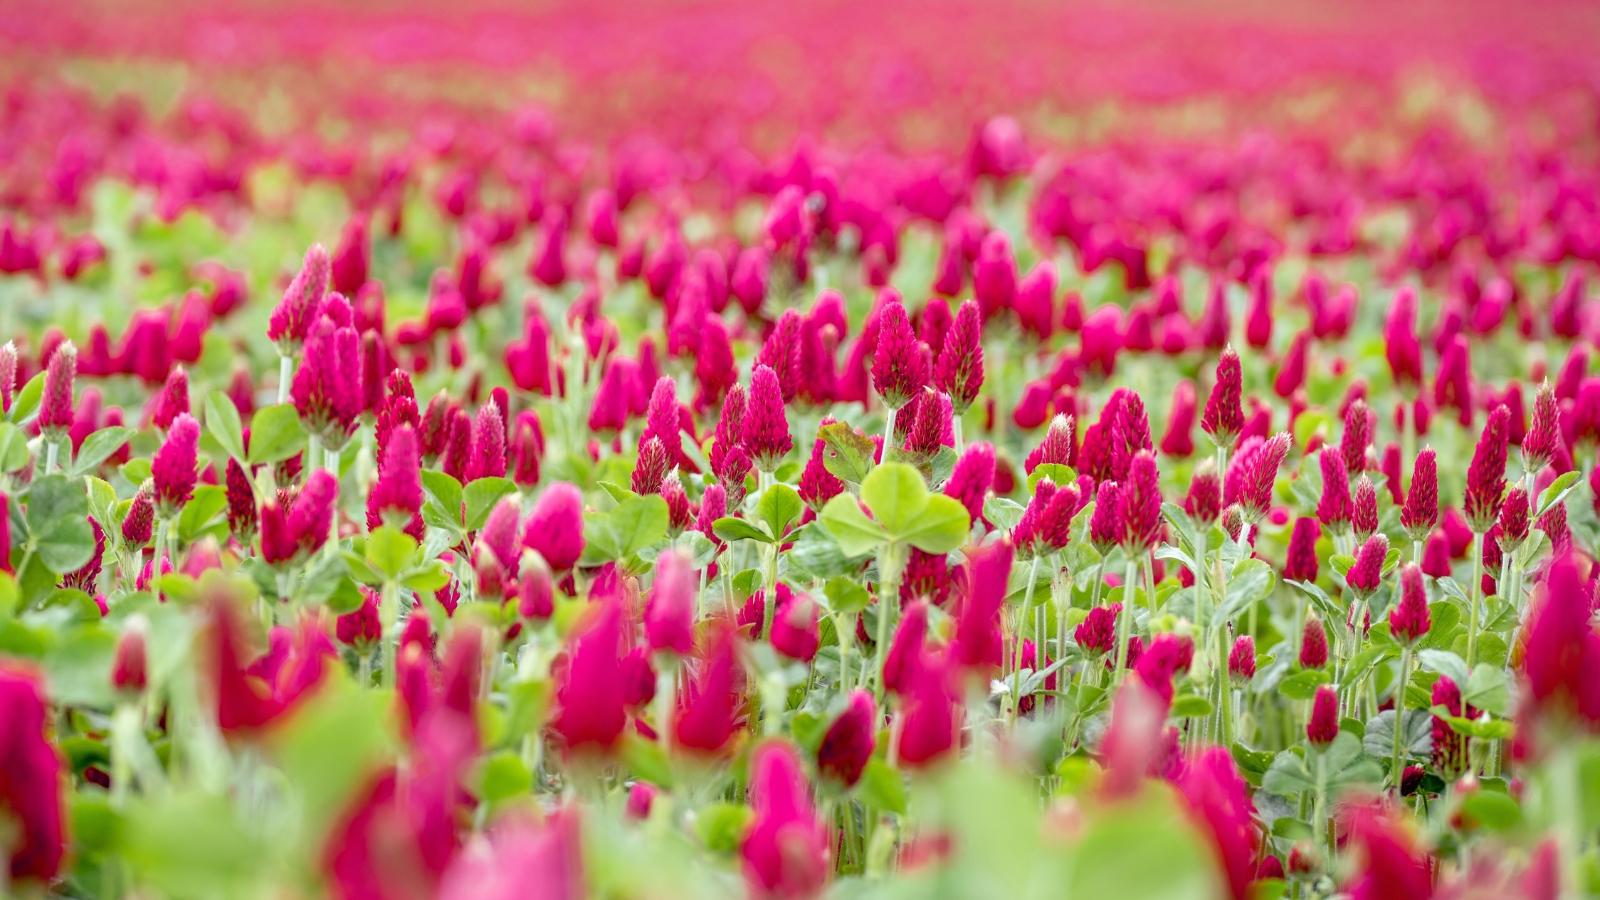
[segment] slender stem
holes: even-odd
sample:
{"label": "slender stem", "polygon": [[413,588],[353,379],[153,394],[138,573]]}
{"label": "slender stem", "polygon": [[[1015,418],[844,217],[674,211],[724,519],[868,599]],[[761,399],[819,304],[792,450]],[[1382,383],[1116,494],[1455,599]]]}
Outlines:
{"label": "slender stem", "polygon": [[893,610],[897,607],[901,575],[901,548],[896,542],[885,545],[879,560],[880,575],[879,609],[873,671],[875,682],[875,699],[881,706],[884,694],[884,670],[890,634],[890,621],[893,617]]}
{"label": "slender stem", "polygon": [[778,545],[773,543],[763,545],[763,552],[766,557],[764,568],[764,583],[763,626],[762,635],[770,642],[775,611],[778,561],[777,557]]}
{"label": "slender stem", "polygon": [[672,713],[675,706],[678,661],[674,655],[663,661],[662,670],[658,675],[656,697],[655,723],[659,743],[664,751],[670,754],[672,747]]}
{"label": "slender stem", "polygon": [[288,400],[290,385],[293,374],[294,360],[291,356],[280,355],[277,403],[282,404]]}
{"label": "slender stem", "polygon": [[1469,623],[1466,653],[1466,660],[1469,670],[1475,663],[1475,659],[1481,615],[1482,546],[1483,535],[1474,532],[1470,548],[1472,567],[1471,581],[1468,587],[1469,605]]}
{"label": "slender stem", "polygon": [[952,417],[952,427],[954,442],[954,450],[958,456],[963,452],[964,446],[964,439],[963,416],[957,415]]}
{"label": "slender stem", "polygon": [[1116,662],[1112,685],[1121,685],[1127,664],[1128,645],[1131,628],[1133,599],[1131,593],[1135,574],[1136,560],[1130,556],[1126,563],[1122,605],[1118,618]]}
{"label": "slender stem", "polygon": [[[396,666],[398,634],[397,627],[399,596],[397,583],[387,579],[383,585],[380,600],[380,616],[384,663],[382,683],[384,688],[394,688],[396,681],[395,665]],[[424,614],[418,611],[412,614]]]}
{"label": "slender stem", "polygon": [[46,457],[44,469],[44,474],[48,475],[54,472],[57,466],[58,457],[60,446],[60,442],[55,440],[46,439],[45,443],[46,453]]}
{"label": "slender stem", "polygon": [[1390,782],[1395,791],[1396,798],[1400,796],[1401,782],[1403,773],[1402,750],[1402,733],[1404,729],[1405,695],[1410,676],[1411,652],[1410,647],[1402,647],[1399,680],[1396,684],[1395,703],[1395,721],[1393,730],[1392,753],[1390,776]]}

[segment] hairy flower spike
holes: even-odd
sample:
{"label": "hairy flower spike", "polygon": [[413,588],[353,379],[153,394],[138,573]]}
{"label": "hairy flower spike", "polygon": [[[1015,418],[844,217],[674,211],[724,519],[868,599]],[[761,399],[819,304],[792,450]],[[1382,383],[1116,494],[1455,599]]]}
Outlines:
{"label": "hairy flower spike", "polygon": [[369,525],[375,521],[406,531],[419,519],[424,498],[421,477],[421,463],[416,432],[408,425],[400,425],[391,435],[380,464],[378,477],[368,495]]}
{"label": "hairy flower spike", "polygon": [[1378,513],[1377,492],[1370,478],[1363,474],[1357,482],[1354,490],[1352,523],[1354,532],[1358,540],[1364,540],[1376,531],[1378,526]]}
{"label": "hairy flower spike", "polygon": [[1185,497],[1184,508],[1188,515],[1203,526],[1208,528],[1221,515],[1222,495],[1221,482],[1213,459],[1208,458],[1203,460],[1197,465],[1191,478],[1189,490]]}
{"label": "hairy flower spike", "polygon": [[1537,390],[1531,422],[1521,442],[1521,452],[1524,468],[1530,472],[1538,473],[1554,459],[1561,436],[1560,425],[1560,414],[1556,396],[1549,382],[1545,380]]}
{"label": "hairy flower spike", "polygon": [[1358,551],[1355,561],[1346,574],[1346,582],[1356,595],[1364,599],[1371,596],[1381,583],[1384,564],[1389,549],[1387,537],[1380,533],[1368,537]]}
{"label": "hairy flower spike", "polygon": [[984,442],[970,444],[957,461],[943,488],[943,493],[961,502],[966,509],[972,522],[976,523],[982,521],[984,504],[995,475],[995,450],[991,444]]}
{"label": "hairy flower spike", "polygon": [[1228,663],[1230,676],[1234,679],[1243,682],[1248,681],[1254,677],[1257,668],[1254,638],[1249,635],[1242,635],[1236,639],[1230,653]]}
{"label": "hairy flower spike", "polygon": [[1468,469],[1464,511],[1469,525],[1475,533],[1482,534],[1490,528],[1499,514],[1505,490],[1505,473],[1508,449],[1508,413],[1503,406],[1495,409],[1489,416],[1478,442]]}
{"label": "hairy flower spike", "polygon": [[162,389],[156,396],[151,412],[151,425],[162,431],[167,430],[178,415],[190,412],[189,385],[186,369],[178,365],[170,372]]}
{"label": "hairy flower spike", "polygon": [[136,549],[144,547],[152,539],[154,524],[154,492],[153,480],[147,479],[140,487],[133,498],[129,510],[122,523],[121,532],[124,543],[128,546]]}
{"label": "hairy flower spike", "polygon": [[975,300],[968,300],[960,307],[939,355],[933,375],[934,386],[950,397],[954,415],[961,416],[970,408],[983,383],[984,363],[981,341],[982,315]]}
{"label": "hairy flower spike", "polygon": [[1427,603],[1422,571],[1415,563],[1409,563],[1402,567],[1400,575],[1401,596],[1399,601],[1391,611],[1389,616],[1390,632],[1395,638],[1408,647],[1413,647],[1431,629],[1431,614]]}
{"label": "hairy flower spike", "polygon": [[306,253],[302,267],[291,282],[269,320],[268,338],[277,345],[281,356],[290,357],[296,355],[318,316],[330,275],[331,263],[327,252],[321,244],[313,244]]}
{"label": "hairy flower spike", "polygon": [[1123,492],[1115,481],[1101,481],[1097,487],[1096,506],[1090,518],[1089,528],[1090,542],[1103,555],[1120,543],[1123,531]]}
{"label": "hairy flower spike", "polygon": [[192,497],[198,478],[197,469],[200,428],[198,422],[189,414],[180,414],[174,421],[163,444],[153,456],[151,469],[154,486],[154,501],[164,518],[173,515]]}
{"label": "hairy flower spike", "polygon": [[1219,447],[1230,448],[1243,429],[1244,417],[1242,405],[1242,369],[1240,359],[1236,351],[1230,347],[1223,350],[1216,368],[1216,381],[1208,398],[1201,420],[1201,428]]}
{"label": "hairy flower spike", "polygon": [[74,416],[74,385],[77,367],[77,349],[71,341],[62,341],[49,357],[37,420],[40,430],[49,441],[59,443],[72,427]]}
{"label": "hairy flower spike", "polygon": [[1367,469],[1367,452],[1372,443],[1377,417],[1376,412],[1370,409],[1364,399],[1358,398],[1346,409],[1344,431],[1340,449],[1347,470],[1352,476]]}
{"label": "hairy flower spike", "polygon": [[1329,649],[1326,631],[1320,618],[1313,613],[1307,616],[1303,629],[1301,644],[1298,657],[1298,664],[1305,669],[1320,669],[1327,665]]}
{"label": "hairy flower spike", "polygon": [[1337,695],[1329,685],[1322,685],[1317,688],[1313,701],[1312,711],[1306,728],[1307,738],[1312,745],[1320,749],[1332,744],[1339,732],[1338,705]]}
{"label": "hairy flower spike", "polygon": [[744,441],[754,466],[764,472],[773,473],[784,456],[792,449],[792,439],[777,377],[769,367],[758,365],[752,374],[748,412],[744,425]]}
{"label": "hairy flower spike", "polygon": [[1401,523],[1413,541],[1425,540],[1438,521],[1438,480],[1435,451],[1430,447],[1425,447],[1418,455],[1415,461],[1410,485],[1401,514]]}
{"label": "hairy flower spike", "polygon": [[[871,371],[873,387],[888,408],[897,410],[903,407],[927,385],[929,378],[929,364],[921,345],[912,329],[902,304],[896,299],[883,304],[878,313],[878,340]],[[954,385],[963,390],[966,385]]]}
{"label": "hairy flower spike", "polygon": [[[826,442],[819,437],[814,443],[812,453],[802,473],[798,488],[798,492],[802,500],[818,514],[828,501],[845,490],[844,482],[827,469],[824,460]],[[832,416],[825,416],[819,424],[819,428],[836,423]]]}
{"label": "hairy flower spike", "polygon": [[1136,554],[1142,553],[1155,545],[1158,539],[1161,525],[1161,497],[1159,485],[1159,476],[1154,458],[1148,451],[1141,451],[1134,456],[1130,465],[1128,480],[1122,491],[1125,523],[1121,543],[1126,550]]}
{"label": "hairy flower spike", "polygon": [[1279,468],[1286,457],[1293,439],[1286,433],[1280,433],[1265,441],[1253,459],[1251,467],[1245,474],[1245,480],[1239,502],[1248,520],[1257,521],[1265,517],[1271,502],[1273,489]]}
{"label": "hairy flower spike", "polygon": [[505,477],[507,464],[506,441],[506,425],[499,407],[494,402],[482,404],[472,423],[470,457],[467,465],[466,482],[488,477]]}
{"label": "hairy flower spike", "polygon": [[1325,448],[1318,457],[1323,481],[1317,512],[1318,519],[1336,533],[1344,533],[1349,529],[1354,513],[1354,502],[1351,496],[1348,472],[1343,463],[1342,456],[1332,448]]}
{"label": "hairy flower spike", "polygon": [[1297,519],[1291,532],[1283,575],[1286,580],[1312,582],[1316,580],[1319,568],[1319,561],[1316,550],[1316,543],[1320,536],[1320,527],[1318,521],[1314,518],[1304,516]]}
{"label": "hairy flower spike", "polygon": [[1526,490],[1519,484],[1507,492],[1497,523],[1499,527],[1501,544],[1508,552],[1517,549],[1528,536],[1530,527],[1530,503]]}

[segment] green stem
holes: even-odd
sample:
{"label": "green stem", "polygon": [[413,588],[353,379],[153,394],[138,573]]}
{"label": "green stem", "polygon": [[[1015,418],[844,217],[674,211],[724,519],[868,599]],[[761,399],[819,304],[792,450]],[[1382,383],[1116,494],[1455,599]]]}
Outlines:
{"label": "green stem", "polygon": [[1395,720],[1393,732],[1392,751],[1390,774],[1390,782],[1395,791],[1395,796],[1399,798],[1403,771],[1402,748],[1402,733],[1404,729],[1405,695],[1410,676],[1411,658],[1411,648],[1404,647],[1401,654],[1400,677],[1396,684],[1395,703]]}
{"label": "green stem", "polygon": [[1127,663],[1128,647],[1132,618],[1132,591],[1136,565],[1136,560],[1130,556],[1126,562],[1122,605],[1118,618],[1116,657],[1116,662],[1112,685],[1118,686],[1122,683]]}
{"label": "green stem", "polygon": [[[384,663],[382,684],[385,689],[394,688],[396,681],[395,671],[399,636],[397,627],[399,599],[398,594],[398,583],[386,579],[383,585],[380,600],[380,616]],[[412,614],[424,614],[419,610]]]}
{"label": "green stem", "polygon": [[1466,660],[1469,670],[1475,663],[1475,659],[1481,615],[1482,546],[1483,535],[1474,532],[1469,550],[1472,562],[1472,576],[1468,587],[1469,603],[1469,624],[1466,651]]}
{"label": "green stem", "polygon": [[294,361],[292,357],[280,355],[277,403],[282,404],[286,402],[288,398],[293,372]]}
{"label": "green stem", "polygon": [[885,546],[879,559],[880,575],[879,607],[873,672],[875,680],[875,699],[881,706],[884,696],[884,668],[890,635],[890,620],[894,618],[893,611],[897,607],[901,575],[901,549],[899,545],[891,542]]}

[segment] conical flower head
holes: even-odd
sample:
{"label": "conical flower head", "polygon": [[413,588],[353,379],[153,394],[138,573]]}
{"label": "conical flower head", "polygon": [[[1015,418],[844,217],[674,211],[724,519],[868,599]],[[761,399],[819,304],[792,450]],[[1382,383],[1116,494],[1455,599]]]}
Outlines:
{"label": "conical flower head", "polygon": [[1376,531],[1378,526],[1378,506],[1376,489],[1370,478],[1363,474],[1356,483],[1353,495],[1353,504],[1352,527],[1358,540],[1364,540]]}
{"label": "conical flower head", "polygon": [[774,372],[769,367],[757,365],[752,375],[748,410],[744,426],[744,443],[756,468],[764,472],[774,472],[784,456],[792,449],[792,439],[778,380]]}
{"label": "conical flower head", "polygon": [[1469,525],[1475,533],[1486,533],[1499,515],[1505,490],[1505,473],[1508,450],[1508,424],[1509,414],[1503,406],[1495,409],[1489,416],[1478,442],[1468,469],[1464,511]]}
{"label": "conical flower head", "polygon": [[1362,545],[1356,555],[1355,561],[1346,574],[1346,583],[1358,597],[1366,598],[1376,591],[1381,582],[1384,565],[1389,548],[1387,537],[1381,533],[1371,535]]}
{"label": "conical flower head", "polygon": [[853,787],[859,780],[875,748],[878,719],[872,694],[864,689],[852,692],[846,708],[830,726],[817,749],[817,766],[820,773],[846,787]]}
{"label": "conical flower head", "polygon": [[577,563],[584,549],[583,526],[583,495],[576,486],[563,482],[557,482],[547,487],[536,503],[524,528],[522,542],[524,546],[540,553],[554,571],[559,573],[568,571]]}
{"label": "conical flower head", "polygon": [[653,587],[644,611],[644,623],[646,638],[652,651],[668,651],[686,657],[693,649],[694,604],[698,578],[691,560],[682,551],[670,549],[663,552],[658,558]]}
{"label": "conical flower head", "polygon": [[1507,551],[1516,550],[1529,535],[1530,523],[1529,498],[1524,487],[1519,484],[1507,492],[1497,523],[1500,533],[1500,543]]}
{"label": "conical flower head", "polygon": [[1001,664],[1003,640],[999,613],[1005,598],[1007,584],[1014,557],[1013,545],[1004,540],[969,550],[965,574],[966,590],[956,620],[955,636],[951,652],[964,669],[987,673]]}
{"label": "conical flower head", "polygon": [[1391,610],[1389,618],[1391,635],[1407,646],[1413,646],[1431,629],[1431,615],[1427,603],[1422,571],[1415,563],[1404,565],[1401,571],[1401,597],[1399,603]]}
{"label": "conical flower head", "polygon": [[335,325],[323,316],[306,336],[304,359],[293,380],[290,394],[298,413],[310,432],[317,434],[330,449],[340,449],[349,438],[364,407],[362,380],[362,358],[359,339],[352,327]]}
{"label": "conical flower head", "polygon": [[945,340],[934,371],[934,387],[950,397],[955,416],[961,416],[970,408],[982,385],[984,374],[984,361],[981,343],[982,315],[975,300],[967,300],[960,308]]}
{"label": "conical flower head", "polygon": [[[798,488],[798,492],[802,500],[815,512],[819,513],[824,505],[835,496],[844,492],[845,486],[842,480],[826,469],[825,456],[826,441],[820,438],[814,442],[813,451],[802,473]],[[831,416],[825,416],[818,428],[831,424],[836,424]]]}
{"label": "conical flower head", "polygon": [[724,750],[737,729],[739,709],[742,703],[745,679],[745,673],[738,656],[738,639],[733,628],[724,626],[710,640],[710,648],[695,677],[685,684],[677,717],[674,724],[676,743],[680,746],[703,755],[717,755]]}
{"label": "conical flower head", "polygon": [[826,884],[831,867],[827,829],[817,820],[809,788],[796,753],[786,744],[771,741],[756,750],[751,760],[751,797],[755,815],[741,847],[744,875],[753,897],[789,900],[804,900],[819,895]]}
{"label": "conical flower head", "polygon": [[1331,686],[1323,685],[1318,687],[1314,697],[1312,709],[1306,730],[1307,738],[1312,745],[1320,749],[1329,745],[1337,738],[1339,731],[1338,704],[1337,696]]}
{"label": "conical flower head", "polygon": [[156,396],[151,412],[151,424],[158,429],[163,431],[167,430],[178,415],[190,412],[189,385],[186,369],[178,365],[170,372],[162,389]]}
{"label": "conical flower head", "polygon": [[1376,412],[1371,409],[1362,398],[1357,398],[1346,410],[1343,436],[1340,448],[1347,470],[1352,476],[1366,469],[1368,449],[1371,445],[1376,424]]}
{"label": "conical flower head", "polygon": [[906,605],[901,619],[885,659],[883,674],[883,683],[885,692],[892,695],[903,695],[908,692],[919,673],[923,655],[929,616],[928,603],[921,601],[914,601]]}
{"label": "conical flower head", "polygon": [[966,509],[972,522],[982,521],[984,502],[993,483],[995,471],[995,451],[992,445],[986,442],[970,444],[957,461],[943,488],[943,493],[960,501]]}
{"label": "conical flower head", "polygon": [[1195,468],[1184,502],[1184,508],[1190,517],[1203,526],[1208,527],[1220,517],[1222,501],[1222,486],[1213,460],[1207,457]]}
{"label": "conical flower head", "polygon": [[1216,368],[1216,381],[1208,398],[1201,420],[1201,428],[1219,447],[1231,447],[1243,428],[1244,416],[1242,405],[1242,367],[1238,353],[1230,347],[1223,350]]}
{"label": "conical flower head", "polygon": [[9,878],[14,882],[39,882],[41,886],[56,877],[67,854],[68,840],[64,826],[65,808],[62,789],[67,780],[57,748],[46,737],[50,709],[42,680],[33,670],[11,660],[0,662],[0,747],[4,748],[4,776],[0,778],[0,807],[6,808],[8,839],[0,864],[9,860]]}
{"label": "conical flower head", "polygon": [[1256,656],[1254,638],[1249,635],[1241,635],[1235,641],[1230,653],[1228,663],[1230,676],[1241,681],[1247,681],[1253,678],[1256,672]]}
{"label": "conical flower head", "polygon": [[1258,521],[1265,517],[1271,502],[1272,494],[1279,468],[1286,457],[1293,439],[1287,433],[1279,433],[1265,441],[1253,458],[1251,467],[1244,474],[1243,488],[1239,501],[1247,520]]}
{"label": "conical flower head", "polygon": [[1316,518],[1302,516],[1297,519],[1291,532],[1283,575],[1286,580],[1312,582],[1316,580],[1319,568],[1319,561],[1316,550],[1316,543],[1320,536],[1321,528]]}
{"label": "conical flower head", "polygon": [[369,506],[384,523],[399,529],[406,529],[420,513],[423,503],[423,491],[418,440],[415,430],[409,425],[400,425],[391,434],[383,455],[378,476],[369,495]]}
{"label": "conical flower head", "polygon": [[1074,639],[1084,654],[1093,659],[1106,655],[1114,648],[1117,618],[1122,604],[1114,603],[1109,606],[1092,608],[1083,621],[1076,626],[1074,633]]}
{"label": "conical flower head", "polygon": [[587,750],[610,751],[621,738],[627,721],[622,682],[623,612],[615,597],[607,597],[594,606],[568,640],[568,663],[557,683],[551,728],[562,740],[568,752]]}
{"label": "conical flower head", "polygon": [[269,319],[268,338],[278,345],[280,356],[293,356],[298,352],[312,325],[317,319],[330,276],[331,263],[327,252],[321,244],[313,244],[306,253],[302,267],[294,278]]}
{"label": "conical flower head", "polygon": [[1385,352],[1395,383],[1413,397],[1423,378],[1421,346],[1416,333],[1417,301],[1415,291],[1409,287],[1403,287],[1397,292],[1387,317],[1384,333]]}
{"label": "conical flower head", "polygon": [[54,350],[49,358],[37,420],[41,432],[52,442],[60,442],[72,427],[74,418],[74,386],[77,367],[77,349],[71,341],[63,341]]}
{"label": "conical flower head", "polygon": [[1122,545],[1131,552],[1140,553],[1154,546],[1159,538],[1161,523],[1161,498],[1158,473],[1154,457],[1147,451],[1141,451],[1134,456],[1130,465],[1128,480],[1122,491],[1124,514]]}
{"label": "conical flower head", "polygon": [[880,307],[877,315],[879,324],[878,339],[871,372],[874,391],[878,393],[887,407],[897,410],[904,406],[925,387],[929,379],[929,364],[920,342],[912,329],[903,306],[898,300],[891,300]]}
{"label": "conical flower head", "polygon": [[[147,479],[135,494],[121,527],[122,540],[128,547],[138,549],[149,543],[153,535],[154,517],[154,491],[153,480]],[[8,517],[6,522],[0,522],[0,526],[8,525]]]}
{"label": "conical flower head", "polygon": [[198,478],[197,470],[200,429],[198,422],[189,414],[181,414],[174,420],[165,440],[152,459],[151,474],[154,486],[154,501],[164,517],[170,516],[183,506],[192,497]]}
{"label": "conical flower head", "polygon": [[1098,484],[1095,501],[1096,506],[1090,518],[1089,529],[1090,541],[1103,555],[1120,543],[1124,525],[1124,501],[1123,492],[1115,481],[1102,481]]}
{"label": "conical flower head", "polygon": [[1040,465],[1045,464],[1071,466],[1074,458],[1076,423],[1074,417],[1064,414],[1058,414],[1052,419],[1043,442],[1029,454],[1024,464],[1024,470],[1030,474]]}
{"label": "conical flower head", "polygon": [[1321,619],[1312,613],[1307,618],[1304,626],[1298,660],[1299,665],[1306,669],[1321,669],[1327,664],[1329,649],[1327,635]]}
{"label": "conical flower head", "polygon": [[1417,456],[1404,506],[1401,511],[1401,523],[1413,541],[1425,540],[1432,531],[1438,520],[1438,476],[1435,450],[1426,446]]}
{"label": "conical flower head", "polygon": [[771,368],[777,376],[784,403],[794,400],[801,390],[803,374],[802,367],[802,316],[799,310],[791,308],[784,311],[776,326],[763,345],[757,359],[757,364]]}
{"label": "conical flower head", "polygon": [[1340,533],[1348,529],[1354,514],[1354,504],[1350,489],[1349,476],[1341,455],[1332,448],[1326,448],[1318,455],[1323,482],[1317,512],[1318,519],[1336,533]]}
{"label": "conical flower head", "polygon": [[467,468],[467,481],[474,481],[481,478],[505,477],[507,465],[506,440],[506,424],[499,406],[492,402],[482,404],[474,418],[471,433],[471,448]]}

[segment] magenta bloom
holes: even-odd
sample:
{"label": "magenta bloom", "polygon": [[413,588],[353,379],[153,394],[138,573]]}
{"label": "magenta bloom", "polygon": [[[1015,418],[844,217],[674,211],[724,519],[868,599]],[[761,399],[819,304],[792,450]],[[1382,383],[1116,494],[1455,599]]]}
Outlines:
{"label": "magenta bloom", "polygon": [[1423,378],[1421,346],[1416,333],[1417,301],[1414,290],[1409,287],[1402,287],[1395,296],[1387,318],[1384,334],[1386,355],[1394,381],[1409,395],[1413,395],[1420,387]]}
{"label": "magenta bloom", "polygon": [[1358,551],[1354,563],[1346,574],[1346,583],[1358,597],[1366,598],[1376,591],[1381,581],[1384,562],[1389,549],[1387,537],[1382,534],[1374,534],[1363,543]]}
{"label": "magenta bloom", "polygon": [[897,410],[904,406],[927,385],[929,378],[929,361],[909,322],[902,304],[897,300],[891,300],[881,306],[877,314],[879,326],[878,339],[871,371],[873,387],[888,408]]}
{"label": "magenta bloom", "polygon": [[609,751],[621,737],[626,721],[621,673],[622,667],[623,621],[622,609],[614,598],[606,598],[598,603],[568,640],[568,663],[557,684],[551,728],[563,741],[569,752],[590,749]]}
{"label": "magenta bloom", "polygon": [[539,552],[555,572],[566,572],[576,564],[583,551],[583,497],[579,488],[564,482],[557,482],[547,487],[536,503],[525,526],[522,538],[523,546]]}
{"label": "magenta bloom", "polygon": [[982,317],[976,302],[970,300],[962,304],[944,341],[933,375],[934,386],[950,397],[954,414],[958,416],[964,415],[975,399],[983,383],[984,363],[981,341]]}
{"label": "magenta bloom", "polygon": [[782,458],[792,449],[793,443],[777,377],[770,368],[758,365],[752,375],[748,410],[745,417],[743,440],[757,469],[769,473],[775,471]]}
{"label": "magenta bloom", "polygon": [[828,830],[817,818],[810,791],[797,755],[787,744],[772,742],[759,747],[752,756],[750,790],[754,816],[741,848],[744,876],[754,897],[778,900],[802,900],[820,895],[831,871]]}
{"label": "magenta bloom", "polygon": [[49,711],[41,680],[31,671],[11,661],[0,665],[0,806],[6,810],[10,835],[6,845],[11,880],[48,882],[55,878],[66,855],[67,841],[63,826],[64,813],[63,792],[65,781],[62,762],[55,747],[46,739],[45,728]]}
{"label": "magenta bloom", "polygon": [[698,583],[698,577],[689,558],[681,551],[670,549],[659,555],[654,577],[654,585],[644,611],[645,634],[651,649],[655,651],[669,651],[684,657],[693,650],[694,608]]}
{"label": "magenta bloom", "polygon": [[1312,745],[1320,749],[1332,743],[1339,733],[1338,705],[1337,696],[1331,686],[1323,685],[1318,687],[1314,698],[1311,714],[1306,729],[1307,738]]}
{"label": "magenta bloom", "polygon": [[817,750],[817,765],[819,772],[846,787],[853,787],[858,781],[875,748],[878,719],[871,692],[857,689],[851,694],[845,710],[831,724]]}
{"label": "magenta bloom", "polygon": [[1265,517],[1271,502],[1272,493],[1278,471],[1286,456],[1291,445],[1291,437],[1286,433],[1280,433],[1266,440],[1252,458],[1250,467],[1242,473],[1243,479],[1238,500],[1248,520],[1257,521]]}
{"label": "magenta bloom", "polygon": [[306,336],[304,359],[292,382],[290,395],[297,411],[309,431],[320,436],[330,449],[340,449],[349,438],[365,405],[362,375],[363,362],[359,338],[353,328],[346,326],[335,327],[330,319],[322,317]]}
{"label": "magenta bloom", "polygon": [[1002,637],[999,613],[1007,592],[1006,587],[1014,555],[1012,545],[1005,540],[969,550],[965,573],[966,590],[957,616],[954,641],[951,651],[961,668],[986,672],[999,667],[1002,660]]}
{"label": "magenta bloom", "polygon": [[72,427],[74,419],[74,405],[73,396],[78,354],[75,345],[70,341],[62,341],[51,354],[46,371],[37,420],[40,429],[49,441],[59,442]]}
{"label": "magenta bloom", "polygon": [[1431,629],[1431,616],[1426,597],[1421,569],[1415,564],[1406,564],[1401,571],[1401,599],[1390,613],[1389,619],[1391,635],[1408,646],[1412,646]]}
{"label": "magenta bloom", "polygon": [[368,497],[368,508],[379,520],[396,528],[407,529],[420,514],[424,497],[420,471],[420,459],[416,433],[411,426],[402,424],[391,433],[380,464],[378,476]]}
{"label": "magenta bloom", "polygon": [[1315,582],[1319,569],[1319,561],[1316,551],[1316,543],[1320,536],[1320,525],[1315,518],[1303,516],[1297,519],[1291,532],[1283,575],[1286,580]]}
{"label": "magenta bloom", "polygon": [[903,695],[910,690],[921,669],[924,645],[928,623],[928,604],[921,601],[913,601],[905,606],[904,612],[886,656],[883,675],[885,693]]}
{"label": "magenta bloom", "polygon": [[1161,499],[1158,474],[1154,457],[1147,451],[1141,451],[1134,456],[1130,465],[1128,480],[1121,490],[1124,522],[1121,544],[1131,552],[1140,554],[1152,547],[1158,541],[1161,524]]}
{"label": "magenta bloom", "polygon": [[164,517],[175,513],[192,497],[197,481],[198,448],[200,429],[198,422],[189,414],[180,414],[173,423],[162,446],[156,451],[152,459],[152,477],[154,484],[154,501]]}
{"label": "magenta bloom", "polygon": [[1249,900],[1256,875],[1256,861],[1260,841],[1250,787],[1240,774],[1228,749],[1224,747],[1211,747],[1200,752],[1183,771],[1175,783],[1189,814],[1206,836],[1225,875],[1231,900]]}
{"label": "magenta bloom", "polygon": [[327,251],[319,244],[313,244],[306,253],[302,266],[269,319],[268,338],[278,345],[280,356],[295,356],[319,314],[323,297],[327,289],[331,266]]}
{"label": "magenta bloom", "polygon": [[1424,540],[1438,522],[1438,480],[1435,453],[1431,447],[1425,447],[1418,455],[1414,465],[1410,486],[1401,513],[1401,523],[1414,541]]}
{"label": "magenta bloom", "polygon": [[1329,649],[1327,635],[1321,619],[1312,613],[1307,618],[1303,628],[1302,639],[1298,659],[1299,666],[1306,669],[1321,669],[1327,664]]}
{"label": "magenta bloom", "polygon": [[696,675],[684,685],[677,716],[673,726],[677,745],[703,755],[716,755],[721,753],[737,730],[745,679],[745,673],[738,657],[737,637],[734,628],[722,627],[712,639],[708,656],[701,661]]}
{"label": "magenta bloom", "polygon": [[1236,640],[1230,652],[1228,663],[1230,676],[1243,681],[1247,681],[1253,678],[1256,672],[1256,657],[1254,639],[1251,635],[1241,635]]}
{"label": "magenta bloom", "polygon": [[1216,368],[1216,381],[1208,398],[1201,420],[1201,429],[1210,436],[1221,447],[1231,447],[1243,428],[1244,418],[1242,403],[1242,370],[1239,355],[1231,347],[1223,350]]}
{"label": "magenta bloom", "polygon": [[1508,450],[1508,413],[1503,406],[1495,409],[1489,416],[1474,452],[1467,474],[1467,484],[1464,507],[1465,516],[1473,532],[1480,534],[1487,532],[1499,514],[1505,490],[1505,473]]}
{"label": "magenta bloom", "polygon": [[1123,345],[1121,309],[1113,304],[1106,304],[1096,309],[1083,321],[1080,336],[1082,361],[1085,368],[1092,376],[1101,379],[1109,378],[1114,370],[1117,357]]}

